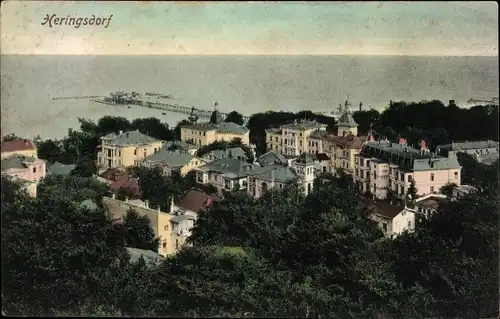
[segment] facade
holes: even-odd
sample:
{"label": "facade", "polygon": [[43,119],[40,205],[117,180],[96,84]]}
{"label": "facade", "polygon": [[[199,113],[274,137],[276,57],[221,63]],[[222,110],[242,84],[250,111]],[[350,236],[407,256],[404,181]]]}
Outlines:
{"label": "facade", "polygon": [[405,196],[412,181],[415,183],[419,197],[432,193],[437,193],[441,187],[448,183],[454,183],[460,186],[460,177],[461,167],[454,153],[449,153],[448,157],[443,157],[430,152],[425,146],[425,142],[421,141],[421,149],[417,150],[407,145],[406,140],[401,138],[399,143],[393,143],[386,140],[366,142],[363,148],[356,158],[353,180],[361,192],[370,192],[376,198],[384,200],[387,196],[387,191],[392,190],[396,195],[401,197]]}
{"label": "facade", "polygon": [[247,188],[247,173],[254,166],[238,159],[225,158],[213,161],[202,166],[195,168],[196,174],[196,181],[201,184],[209,184],[217,188],[219,195],[222,195],[222,190],[233,190],[237,188]]}
{"label": "facade", "polygon": [[181,150],[170,151],[163,148],[162,149],[140,161],[136,163],[137,166],[149,168],[160,168],[165,176],[170,176],[174,170],[175,171],[179,172],[181,176],[185,176],[188,172],[195,168],[200,166],[206,164],[206,161],[195,156],[185,151]]}
{"label": "facade", "polygon": [[37,193],[37,186],[41,179],[43,179],[46,175],[46,164],[44,160],[32,157],[27,157],[14,154],[1,160],[1,173],[13,177],[15,180],[20,181],[31,196],[36,197]]}
{"label": "facade", "polygon": [[395,236],[400,235],[404,232],[414,232],[417,225],[417,221],[419,216],[427,218],[432,214],[436,212],[439,206],[439,203],[446,199],[446,196],[441,194],[429,194],[417,199],[416,200],[413,208],[406,207],[398,214],[392,219],[392,235]]}
{"label": "facade", "polygon": [[199,147],[209,145],[216,141],[226,141],[228,142],[236,138],[240,138],[243,144],[250,146],[249,133],[249,129],[243,126],[230,122],[225,122],[220,113],[216,109],[212,115],[210,123],[195,123],[183,125],[181,127],[181,134],[180,138],[182,141],[191,143]]}
{"label": "facade", "polygon": [[97,155],[98,161],[98,167],[104,168],[127,167],[135,165],[135,163],[153,154],[161,149],[164,142],[141,133],[138,130],[125,132],[121,131],[117,134],[112,133],[105,136],[101,137],[101,144]]}
{"label": "facade", "polygon": [[385,237],[391,238],[393,234],[393,218],[399,214],[404,208],[403,206],[399,206],[393,205],[387,202],[379,201],[374,202],[370,200],[363,200],[367,206],[370,212],[369,218],[377,223],[378,226],[383,233]]}
{"label": "facade", "polygon": [[178,201],[171,204],[170,214],[175,216],[170,219],[172,232],[171,241],[175,252],[182,248],[186,243],[187,238],[191,235],[191,229],[193,228],[199,213],[205,210],[215,202],[221,200],[218,198],[196,190],[190,190]]}
{"label": "facade", "polygon": [[340,169],[344,170],[345,173],[352,174],[354,170],[356,156],[360,151],[364,143],[368,139],[373,138],[370,133],[368,138],[366,137],[359,137],[357,129],[358,125],[353,118],[350,109],[350,102],[346,100],[344,108],[340,107],[339,110],[341,115],[337,124],[337,135],[329,134],[323,137],[325,151],[328,155],[330,159],[330,165],[329,172],[333,173]]}
{"label": "facade", "polygon": [[495,141],[473,141],[458,143],[453,142],[453,143],[445,145],[441,145],[436,148],[436,153],[447,157],[449,152],[458,153],[464,153],[468,154],[472,156],[479,162],[488,165],[490,165],[499,159],[499,143]]}
{"label": "facade", "polygon": [[316,176],[316,172],[315,168],[316,164],[316,157],[309,153],[303,153],[292,163],[292,167],[295,171],[302,185],[303,190],[306,196],[312,192],[314,183],[314,180]]}
{"label": "facade", "polygon": [[267,190],[274,188],[283,188],[287,183],[296,181],[299,182],[299,175],[288,167],[278,164],[272,164],[259,167],[255,167],[247,172],[248,179],[247,188],[247,192],[251,195],[257,198],[261,197]]}
{"label": "facade", "polygon": [[1,153],[1,160],[12,156],[17,156],[37,158],[37,150],[34,142],[26,139],[21,139],[19,140],[5,141],[1,143],[0,149]]}
{"label": "facade", "polygon": [[266,143],[268,151],[274,151],[286,155],[293,155],[298,156],[305,152],[311,153],[322,152],[323,148],[321,136],[326,133],[327,125],[319,123],[315,121],[294,121],[293,123],[281,126],[280,128],[266,129]]}
{"label": "facade", "polygon": [[114,195],[112,198],[103,196],[103,205],[110,214],[114,217],[116,221],[121,221],[126,216],[128,209],[133,209],[137,212],[139,216],[147,216],[150,220],[151,226],[156,236],[160,241],[158,252],[161,255],[165,257],[175,252],[175,243],[172,243],[170,239],[172,230],[170,221],[174,216],[166,212],[162,212],[159,208],[155,209],[150,207],[148,203],[140,200],[129,200],[121,201],[116,199]]}

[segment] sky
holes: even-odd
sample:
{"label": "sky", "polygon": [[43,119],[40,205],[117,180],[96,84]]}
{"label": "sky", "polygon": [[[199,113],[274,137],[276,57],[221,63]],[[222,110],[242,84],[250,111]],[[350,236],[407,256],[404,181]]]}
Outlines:
{"label": "sky", "polygon": [[[1,54],[24,54],[121,55],[286,55],[290,54],[309,55],[419,55],[442,56],[498,56],[498,10],[496,2],[269,2],[115,2],[3,1],[1,7],[0,30]],[[91,18],[107,18],[112,15],[108,27],[91,25],[77,27],[68,25],[42,25],[46,15],[58,17]]]}

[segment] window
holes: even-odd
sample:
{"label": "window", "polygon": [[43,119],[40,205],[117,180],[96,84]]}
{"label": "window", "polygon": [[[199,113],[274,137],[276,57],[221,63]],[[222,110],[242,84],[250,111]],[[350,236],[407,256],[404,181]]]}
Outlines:
{"label": "window", "polygon": [[165,250],[167,248],[167,244],[165,240],[162,244],[162,246]]}
{"label": "window", "polygon": [[457,179],[458,179],[458,172],[454,172],[454,178]]}
{"label": "window", "polygon": [[387,232],[387,227],[388,229],[387,225],[388,227],[387,223],[382,223],[382,227],[384,232]]}
{"label": "window", "polygon": [[179,249],[179,243],[178,239],[176,239],[175,246],[176,249]]}
{"label": "window", "polygon": [[144,152],[144,158],[148,157],[147,156],[147,152],[145,150]]}
{"label": "window", "polygon": [[411,229],[411,220],[408,220],[408,229]]}
{"label": "window", "polygon": [[36,167],[33,167],[33,173],[36,173]]}
{"label": "window", "polygon": [[164,226],[164,231],[167,231],[168,229],[168,225]]}
{"label": "window", "polygon": [[137,149],[134,150],[134,155],[137,155]]}
{"label": "window", "polygon": [[408,175],[408,182],[411,182],[412,180],[412,175]]}
{"label": "window", "polygon": [[433,193],[434,193],[434,186],[430,186],[430,192]]}
{"label": "window", "polygon": [[430,178],[431,181],[434,181],[434,173],[431,173]]}

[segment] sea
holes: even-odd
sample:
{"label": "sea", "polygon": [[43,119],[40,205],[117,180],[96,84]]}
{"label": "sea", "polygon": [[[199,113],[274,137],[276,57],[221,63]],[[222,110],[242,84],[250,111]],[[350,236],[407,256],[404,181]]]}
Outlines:
{"label": "sea", "polygon": [[96,120],[106,115],[121,116],[130,119],[149,117],[157,117],[173,126],[188,115],[146,108],[138,106],[127,107],[101,104],[84,99],[53,100],[57,97],[92,96],[105,96],[112,92],[121,91],[145,93],[150,92],[172,95],[174,103],[204,109],[213,109],[216,101],[221,112],[228,112],[234,110],[246,115],[271,110],[291,111],[310,110],[315,112],[334,111],[348,98],[356,110],[362,101],[364,109],[372,108],[382,110],[387,107],[390,101],[415,101],[439,99],[446,103],[454,99],[458,105],[466,107],[469,98],[488,100],[499,96],[499,57],[437,57],[397,56],[122,56],[1,55],[1,136],[12,133],[29,139],[39,135],[43,138],[60,138],[66,135],[69,128],[79,128],[78,118]]}

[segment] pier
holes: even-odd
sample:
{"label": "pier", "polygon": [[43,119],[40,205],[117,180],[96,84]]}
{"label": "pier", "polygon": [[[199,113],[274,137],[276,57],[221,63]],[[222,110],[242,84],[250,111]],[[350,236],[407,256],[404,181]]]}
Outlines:
{"label": "pier", "polygon": [[[193,109],[193,107],[176,104],[167,103],[163,100],[168,99],[173,99],[172,95],[168,95],[156,93],[149,93],[149,92],[142,96],[138,93],[134,92],[130,94],[123,92],[110,93],[112,94],[109,96],[86,96],[64,97],[54,97],[53,100],[74,99],[87,99],[93,102],[108,105],[139,106],[162,110],[168,112],[172,112],[190,115]],[[210,118],[212,114],[213,110],[205,110],[194,107],[194,114],[201,118]],[[243,121],[248,122],[250,117],[242,115]],[[227,117],[228,113],[220,112],[222,116]]]}
{"label": "pier", "polygon": [[[182,105],[165,103],[164,102],[136,100],[128,102],[119,103],[110,101],[106,99],[92,99],[93,102],[109,105],[139,106],[162,110],[168,112],[172,112],[190,115],[193,107],[183,106]],[[201,118],[210,118],[212,114],[213,110],[206,110],[194,108],[197,116]],[[241,115],[244,122],[248,122],[250,117]],[[220,112],[221,116],[227,117],[228,113]]]}

